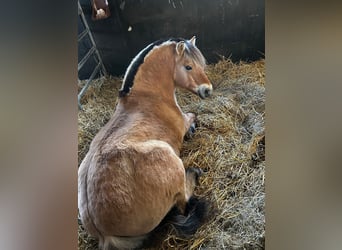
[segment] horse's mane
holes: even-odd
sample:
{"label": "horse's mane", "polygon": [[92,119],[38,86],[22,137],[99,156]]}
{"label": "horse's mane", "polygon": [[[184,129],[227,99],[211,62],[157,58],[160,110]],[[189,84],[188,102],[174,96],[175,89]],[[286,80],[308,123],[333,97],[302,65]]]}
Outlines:
{"label": "horse's mane", "polygon": [[134,78],[140,66],[144,61],[145,56],[156,46],[158,46],[166,42],[174,42],[178,43],[178,42],[182,41],[186,44],[185,48],[185,55],[191,58],[198,63],[205,66],[205,60],[203,56],[200,51],[187,40],[182,38],[168,38],[166,39],[161,39],[154,42],[150,44],[142,50],[139,53],[131,62],[126,72],[124,77],[122,86],[119,92],[119,97],[123,97],[127,95],[132,87],[134,82]]}

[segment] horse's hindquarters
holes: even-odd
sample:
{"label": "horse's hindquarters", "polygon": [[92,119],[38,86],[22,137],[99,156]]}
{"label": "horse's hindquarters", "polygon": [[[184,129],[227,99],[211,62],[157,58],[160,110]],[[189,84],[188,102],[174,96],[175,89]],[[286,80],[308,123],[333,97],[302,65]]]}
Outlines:
{"label": "horse's hindquarters", "polygon": [[167,143],[159,141],[147,141],[149,142],[140,143],[114,154],[104,162],[96,161],[88,163],[90,167],[88,175],[88,207],[94,223],[102,235],[129,236],[136,236],[146,234],[156,227],[175,203],[175,199],[180,194],[184,194],[184,183],[185,177],[184,168],[182,162]]}

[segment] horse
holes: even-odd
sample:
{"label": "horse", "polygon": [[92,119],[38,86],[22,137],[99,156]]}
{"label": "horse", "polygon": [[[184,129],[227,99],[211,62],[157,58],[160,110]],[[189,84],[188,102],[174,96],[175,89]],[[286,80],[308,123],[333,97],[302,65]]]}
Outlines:
{"label": "horse", "polygon": [[[212,94],[213,88],[205,72],[206,60],[195,44],[196,40],[195,36],[188,40],[181,38],[174,38],[159,40],[147,46],[133,59],[126,71],[114,113],[108,122],[96,135],[91,142],[89,150],[80,165],[78,172],[78,205],[81,222],[88,233],[98,238],[100,248],[107,249],[114,247],[121,249],[140,247],[148,237],[153,230],[157,228],[165,218],[169,218],[168,223],[173,225],[179,236],[191,237],[201,225],[208,213],[208,203],[194,196],[193,192],[203,171],[199,168],[191,167],[185,168],[180,157],[180,152],[184,137],[188,131],[194,132],[195,113],[183,113],[177,102],[175,92],[176,87],[185,89],[197,95],[203,99],[208,97]],[[168,217],[172,211],[174,216]]]}

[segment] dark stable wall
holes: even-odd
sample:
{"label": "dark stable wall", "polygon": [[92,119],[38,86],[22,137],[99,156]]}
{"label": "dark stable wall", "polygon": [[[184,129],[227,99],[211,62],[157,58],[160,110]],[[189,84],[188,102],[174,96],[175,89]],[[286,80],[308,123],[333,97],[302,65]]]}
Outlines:
{"label": "dark stable wall", "polygon": [[[150,43],[161,38],[176,37],[190,38],[195,34],[197,38],[196,44],[206,58],[209,63],[216,63],[222,56],[229,57],[234,61],[252,61],[265,57],[265,7],[264,0],[108,0],[112,16],[106,19],[95,21],[91,20],[91,0],[80,0],[81,5],[108,73],[112,75],[123,75],[127,67],[136,54]],[[79,79],[87,79],[95,66],[94,60],[89,60],[79,73]],[[78,45],[79,61],[91,46],[86,36]],[[79,21],[78,33],[82,31],[83,27]],[[129,27],[133,28],[128,31]]]}

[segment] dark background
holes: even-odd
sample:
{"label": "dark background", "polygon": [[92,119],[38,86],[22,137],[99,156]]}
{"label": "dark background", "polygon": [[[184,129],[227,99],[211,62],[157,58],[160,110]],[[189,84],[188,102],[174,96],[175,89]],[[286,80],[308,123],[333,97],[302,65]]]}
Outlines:
{"label": "dark background", "polygon": [[[95,21],[91,20],[91,0],[81,0],[81,5],[108,73],[112,75],[123,75],[132,58],[142,49],[155,40],[170,37],[179,37],[190,38],[195,34],[197,38],[197,44],[209,63],[217,62],[222,56],[229,57],[234,61],[242,60],[247,61],[256,60],[264,56],[265,48],[265,5],[264,0],[181,0],[109,0],[109,7],[112,15],[107,19]],[[78,75],[80,79],[87,79],[96,65],[91,58],[80,71]],[[90,48],[90,41],[85,37],[78,45],[79,61]],[[79,18],[78,23],[78,32],[82,32],[83,28]],[[130,25],[133,30],[128,31]]]}

